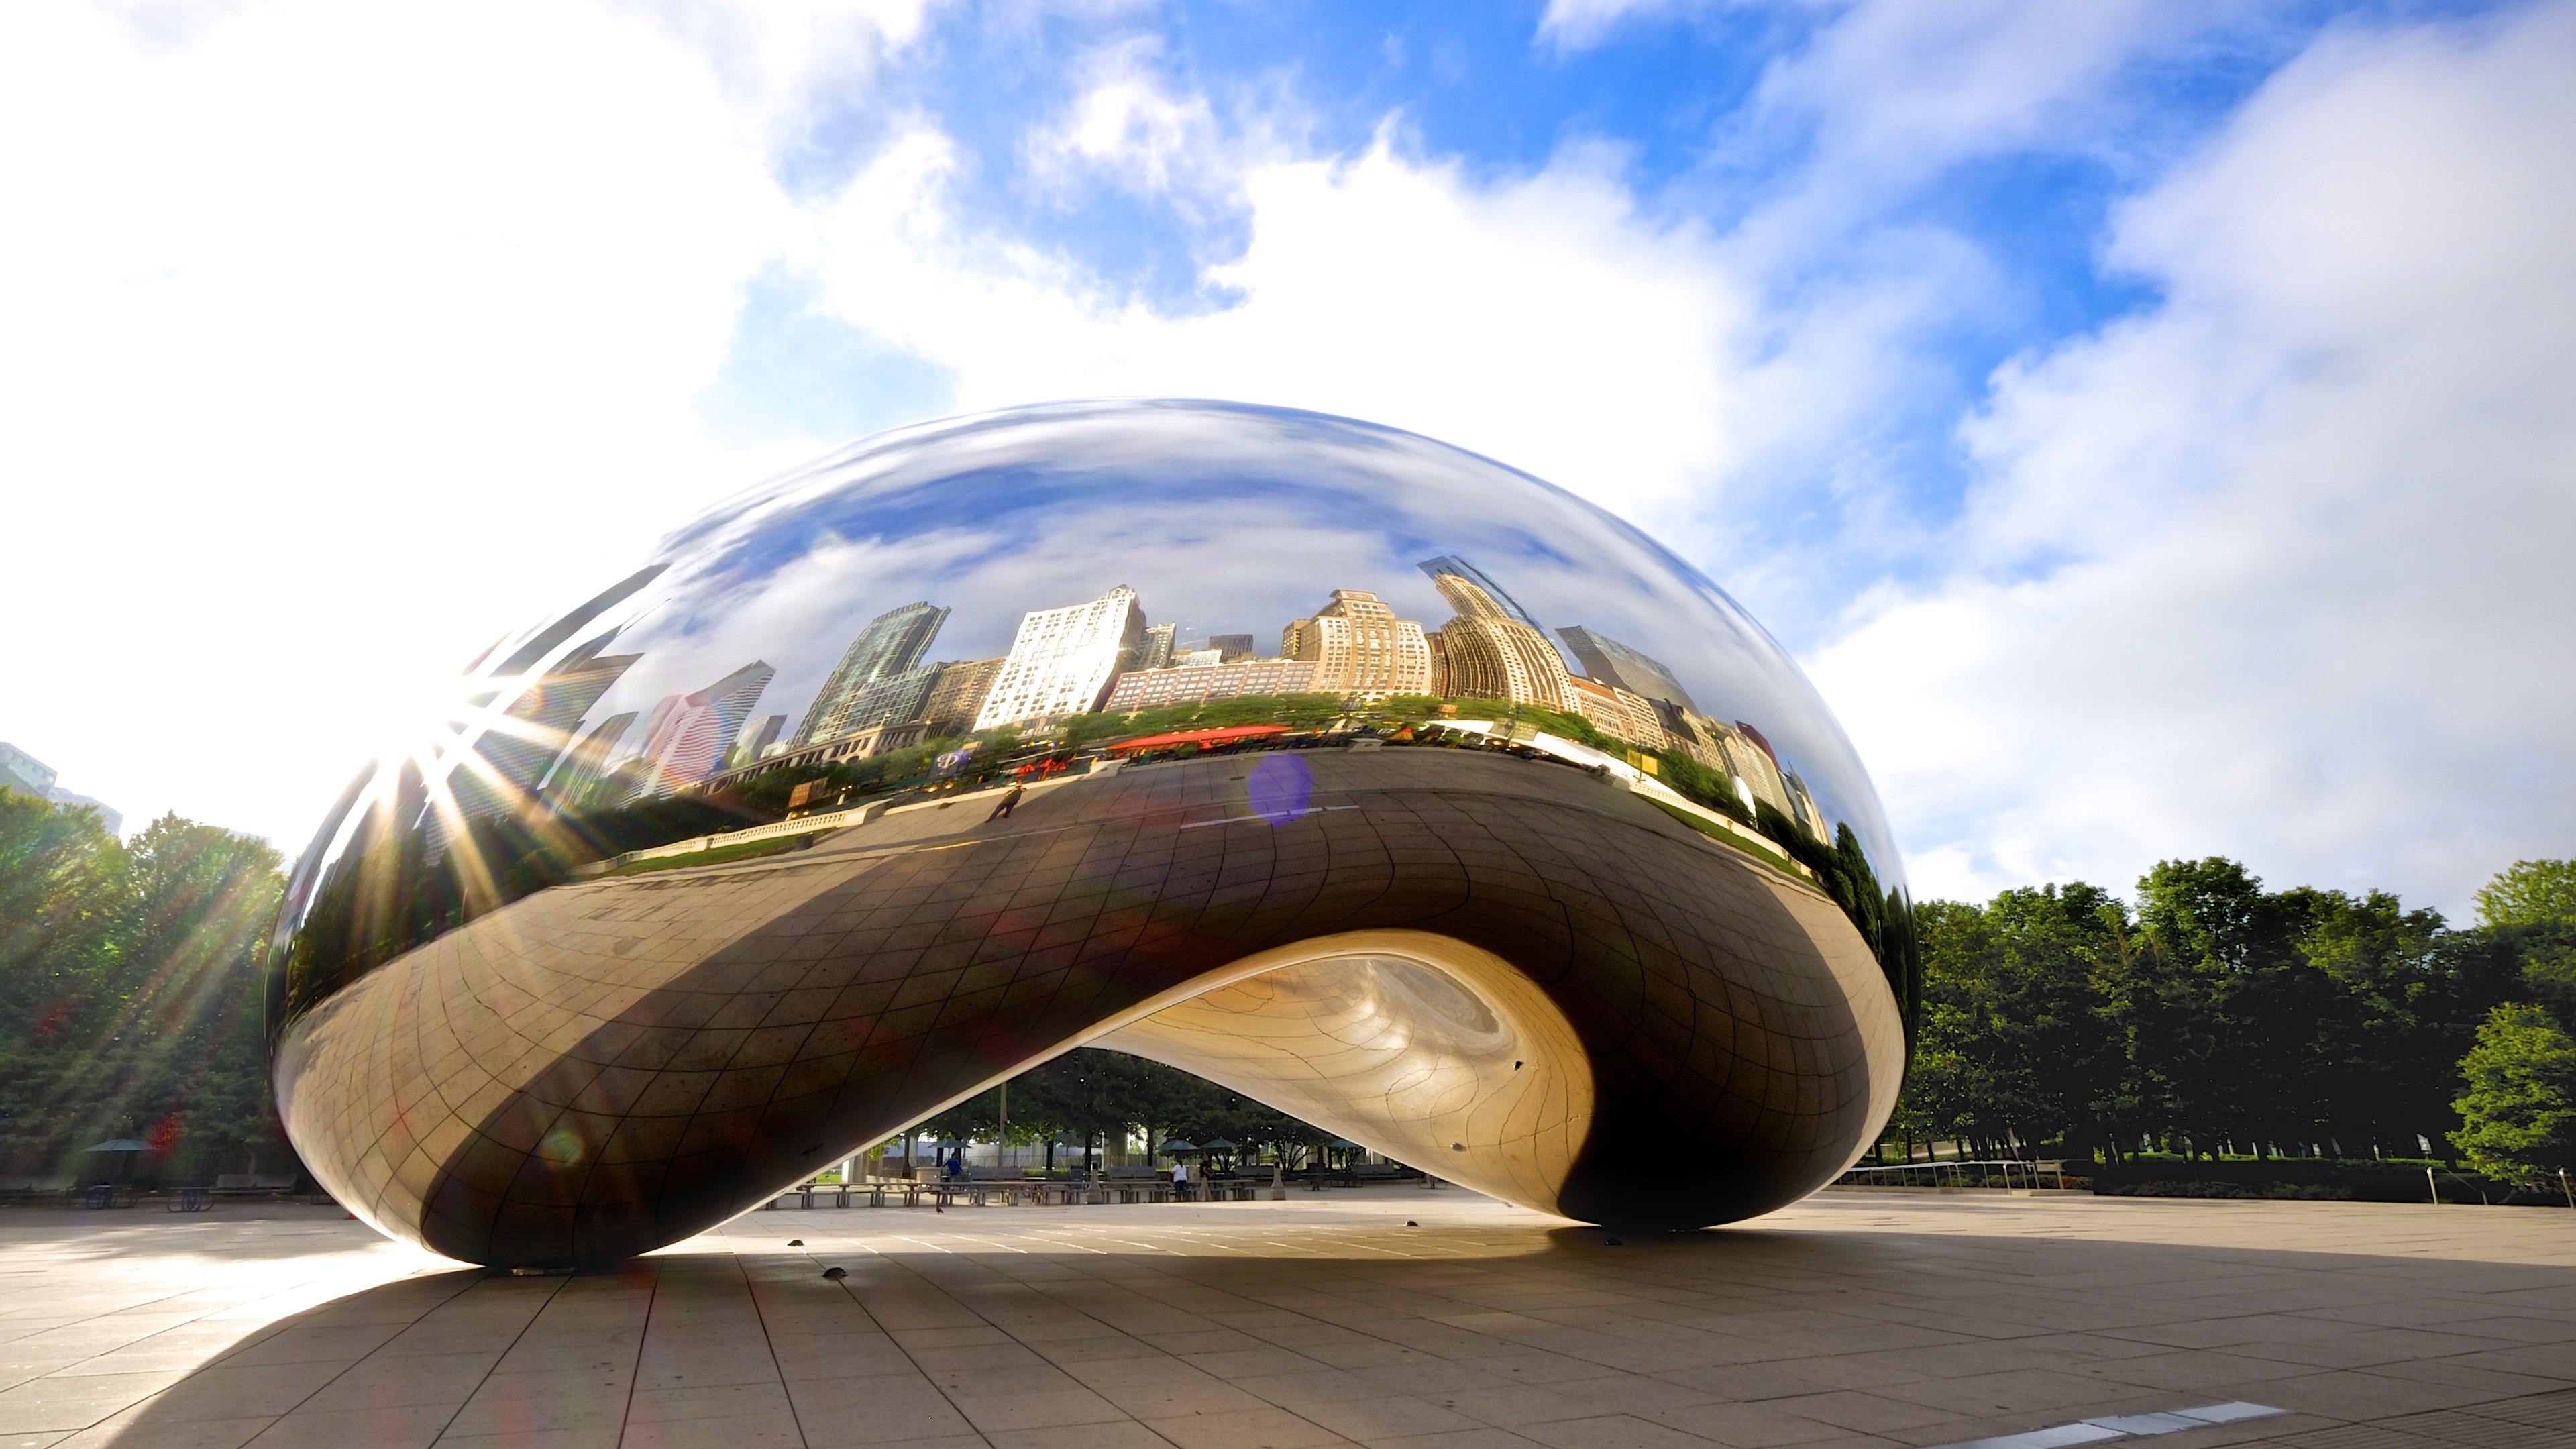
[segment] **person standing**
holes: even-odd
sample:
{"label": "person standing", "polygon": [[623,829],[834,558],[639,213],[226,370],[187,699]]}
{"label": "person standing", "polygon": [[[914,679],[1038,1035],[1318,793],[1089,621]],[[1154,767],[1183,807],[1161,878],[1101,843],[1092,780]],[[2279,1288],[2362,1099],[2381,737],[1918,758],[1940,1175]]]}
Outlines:
{"label": "person standing", "polygon": [[1173,1196],[1176,1201],[1189,1200],[1189,1182],[1187,1162],[1176,1160],[1172,1169]]}
{"label": "person standing", "polygon": [[1015,781],[988,816],[988,822],[1009,818],[1026,789],[1024,782]]}

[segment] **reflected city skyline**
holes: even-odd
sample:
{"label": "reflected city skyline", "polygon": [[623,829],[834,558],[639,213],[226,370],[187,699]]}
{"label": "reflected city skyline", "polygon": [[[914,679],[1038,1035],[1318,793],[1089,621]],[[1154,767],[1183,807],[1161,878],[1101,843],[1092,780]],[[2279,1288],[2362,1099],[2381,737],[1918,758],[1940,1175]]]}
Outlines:
{"label": "reflected city skyline", "polygon": [[[1119,887],[1137,910],[1245,857],[1224,832],[1237,821],[1277,837],[1268,852],[1311,850],[1393,872],[1380,887],[1322,914],[1282,911],[1213,935],[1124,932],[1098,946],[1098,986],[1046,992],[1051,1025],[1014,1027],[926,1076],[832,1051],[826,1139],[901,1125],[1060,1039],[1161,1042],[1189,1067],[1240,1076],[1243,1091],[1292,1089],[1279,1059],[1247,1059],[1182,1026],[1183,1003],[1113,1030],[1119,1002],[1214,990],[1235,955],[1333,972],[1299,943],[1374,920],[1382,947],[1485,993],[1519,1028],[1560,1045],[1547,1077],[1517,1078],[1509,1062],[1464,1070],[1457,1089],[1541,1111],[1540,1137],[1498,1142],[1444,1169],[1514,1199],[1600,1219],[1717,1221],[1832,1175],[1891,1105],[1919,991],[1910,906],[1868,777],[1830,714],[1779,646],[1713,585],[1630,527],[1539,481],[1485,459],[1384,427],[1276,409],[1205,403],[1081,403],[960,419],[865,440],[719,506],[666,539],[655,561],[559,617],[487,651],[463,680],[464,709],[408,755],[380,762],[353,786],[291,878],[268,983],[286,1117],[302,1145],[338,1107],[294,1084],[334,1080],[333,1092],[399,1091],[345,1035],[362,1009],[400,1017],[463,985],[496,950],[518,958],[540,998],[613,978],[634,1022],[672,1010],[658,981],[722,980],[721,941],[765,939],[758,915],[868,884],[886,870],[963,872],[942,901],[996,888],[980,864],[1017,840],[1093,840],[1098,866],[1159,861],[1158,884]],[[431,1174],[370,1218],[468,1257],[605,1229],[590,1208],[521,1208],[470,1146],[515,1144],[520,1106],[406,1169]],[[1719,1051],[1704,1085],[1676,1096],[1601,1060],[1602,1043],[1646,1028],[1604,1004],[1638,988],[1617,983],[1664,952],[1702,1007],[1675,1018],[1672,1051]],[[1713,1111],[1704,1128],[1745,1174],[1683,1180],[1618,1161],[1617,1133],[1590,1104],[1619,1100],[1649,1114]],[[1549,939],[1558,911],[1694,921],[1700,945],[1587,944],[1555,986],[1519,952]],[[784,1138],[765,1128],[690,1171],[710,1210],[782,1169]],[[874,1000],[850,983],[904,970],[950,979],[909,948],[843,942],[803,973],[846,982],[810,1004]],[[583,921],[664,921],[650,955],[609,964],[588,955]],[[984,951],[1036,951],[1048,934],[1007,911],[943,939]],[[1594,867],[1653,863],[1655,886],[1623,908]],[[1803,1123],[1771,1147],[1729,1113],[1787,1112]],[[1350,1118],[1348,1128],[1422,1148],[1403,1115]],[[1739,1017],[1734,1047],[1689,1047],[1708,1011]],[[559,1118],[572,1100],[532,1077],[509,1088]],[[1716,1068],[1756,1036],[1770,1077]],[[620,1168],[618,1214],[663,1200]],[[579,1152],[524,1190],[571,1191]],[[1533,892],[1560,902],[1529,925],[1505,901]],[[723,905],[755,880],[815,884]],[[378,1162],[389,1149],[347,1138],[333,1152]],[[615,1241],[642,1244],[659,1231],[625,1221]]]}

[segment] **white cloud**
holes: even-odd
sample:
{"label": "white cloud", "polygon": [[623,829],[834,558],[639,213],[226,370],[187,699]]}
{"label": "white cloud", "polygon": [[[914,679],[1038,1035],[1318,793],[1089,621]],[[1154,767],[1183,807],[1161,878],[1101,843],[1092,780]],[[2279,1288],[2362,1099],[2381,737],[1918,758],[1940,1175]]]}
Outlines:
{"label": "white cloud", "polygon": [[1217,183],[1230,166],[1209,100],[1199,93],[1175,94],[1155,68],[1161,48],[1157,38],[1138,34],[1099,48],[1081,63],[1085,85],[1066,115],[1034,132],[1026,148],[1030,173],[1042,187],[1061,192],[1098,177],[1140,195],[1156,196]]}
{"label": "white cloud", "polygon": [[1058,256],[974,232],[959,221],[949,193],[957,159],[945,137],[919,129],[884,151],[826,210],[805,260],[833,313],[955,372],[961,409],[1080,395],[1187,395],[1241,398],[1364,416],[1483,451],[1633,513],[1679,519],[1695,514],[1727,460],[1728,409],[1749,304],[1703,234],[1637,216],[1629,192],[1602,157],[1571,153],[1541,173],[1480,188],[1449,166],[1404,157],[1387,138],[1351,158],[1249,161],[1235,183],[1251,214],[1249,248],[1208,276],[1240,300],[1220,311],[1168,316],[1096,285]]}
{"label": "white cloud", "polygon": [[753,117],[772,141],[791,144],[822,111],[869,98],[888,59],[912,43],[923,29],[932,0],[619,0],[619,8],[648,19],[706,65],[735,109]]}
{"label": "white cloud", "polygon": [[21,634],[11,677],[61,682],[61,698],[11,709],[7,735],[137,820],[165,808],[270,833],[290,848],[396,712],[498,633],[625,569],[648,540],[711,496],[832,439],[711,442],[693,405],[727,358],[744,289],[782,263],[811,277],[832,314],[953,374],[960,409],[1067,396],[1166,393],[1250,398],[1370,416],[1477,448],[1645,515],[1687,512],[1726,462],[1730,352],[1748,306],[1699,232],[1642,218],[1609,159],[1572,153],[1540,173],[1485,186],[1385,141],[1346,159],[1292,154],[1252,127],[1202,175],[1209,103],[1154,79],[1146,53],[1111,56],[1055,141],[1084,165],[1239,198],[1251,217],[1250,248],[1210,279],[1240,301],[1203,315],[1156,313],[1050,251],[969,225],[954,205],[955,146],[927,124],[902,125],[849,186],[809,205],[785,197],[768,172],[784,120],[830,103],[907,39],[905,18],[857,32],[808,7],[454,8],[426,17],[277,0],[146,33],[113,18],[23,6],[0,17],[0,192],[30,225],[0,233],[0,418],[12,471],[43,486],[12,491],[12,526],[49,543],[0,582],[14,617],[56,620]]}
{"label": "white cloud", "polygon": [[[454,6],[430,18],[311,4],[219,1],[125,20],[30,6],[0,11],[0,197],[31,224],[0,230],[0,424],[19,548],[0,590],[15,619],[6,735],[135,818],[164,807],[297,839],[418,679],[629,564],[649,539],[718,493],[836,440],[708,435],[697,403],[726,366],[749,287],[769,287],[865,334],[865,347],[777,346],[746,375],[848,354],[893,374],[909,354],[961,410],[1065,396],[1190,394],[1308,406],[1412,428],[1527,468],[1640,520],[1761,603],[1837,590],[1857,559],[1954,560],[1939,587],[1870,597],[1819,672],[1888,790],[1926,887],[1954,891],[2077,871],[2120,885],[2156,855],[2230,851],[2283,879],[2396,884],[2449,899],[2513,854],[2559,853],[2576,783],[2566,718],[2570,436],[2550,388],[2570,367],[2567,107],[2546,82],[2569,69],[2565,11],[2534,12],[2498,38],[2456,28],[2342,35],[2278,77],[2206,153],[2122,213],[2111,256],[2164,291],[2147,314],[2003,371],[1961,440],[1976,462],[1966,517],[1933,535],[1870,455],[1879,418],[1943,389],[1935,332],[1995,303],[1996,264],[1963,236],[1881,218],[1961,158],[2092,135],[2122,67],[2192,40],[2158,10],[1851,6],[1766,77],[1748,127],[1804,134],[1805,156],[1726,234],[1643,207],[1615,153],[1572,147],[1535,172],[1484,178],[1404,142],[1400,115],[1358,152],[1316,155],[1286,93],[1218,104],[1171,79],[1148,44],[1109,45],[1020,153],[1044,197],[1109,184],[1166,209],[1239,208],[1244,250],[1205,276],[1223,307],[1160,311],[1050,248],[970,218],[958,144],[875,93],[922,32],[920,4],[869,17],[826,5]],[[846,186],[791,199],[770,172],[818,116],[856,110],[885,138]]]}
{"label": "white cloud", "polygon": [[463,4],[425,12],[281,3],[220,14],[173,38],[58,5],[0,9],[0,296],[0,424],[10,478],[8,736],[135,821],[166,808],[271,834],[295,848],[397,701],[587,579],[614,578],[714,469],[687,408],[723,356],[741,279],[773,248],[784,218],[758,146],[697,62],[645,25],[578,8]]}
{"label": "white cloud", "polygon": [[1540,41],[1562,50],[1580,50],[1599,44],[1615,29],[1627,21],[1687,13],[1709,7],[1700,0],[1550,0],[1537,31]]}
{"label": "white cloud", "polygon": [[1990,407],[1964,431],[1979,470],[1967,517],[1950,543],[1964,567],[1922,596],[1877,600],[1817,669],[1888,795],[1923,891],[1976,894],[2010,883],[2079,874],[2122,889],[2156,858],[2226,852],[2281,882],[2400,887],[2457,910],[2480,879],[2519,856],[2568,854],[2576,801],[2575,674],[2576,413],[2564,401],[2576,365],[2576,103],[2576,11],[2560,6],[2493,23],[2334,34],[2275,77],[2200,157],[2124,209],[2111,255],[2164,292],[2150,312],[1998,375]]}

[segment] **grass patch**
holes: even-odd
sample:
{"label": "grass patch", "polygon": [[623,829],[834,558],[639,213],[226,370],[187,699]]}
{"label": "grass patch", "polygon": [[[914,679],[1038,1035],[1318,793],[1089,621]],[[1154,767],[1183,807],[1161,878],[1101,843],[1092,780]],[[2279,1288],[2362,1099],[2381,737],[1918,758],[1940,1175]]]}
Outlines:
{"label": "grass patch", "polygon": [[1802,881],[1806,879],[1786,856],[1757,846],[1731,831],[1726,830],[1661,800],[1646,796],[1639,796],[1675,819],[1706,836]]}
{"label": "grass patch", "polygon": [[793,851],[817,837],[812,835],[791,835],[718,847],[689,854],[659,857],[633,862],[607,873],[618,876],[729,863]]}

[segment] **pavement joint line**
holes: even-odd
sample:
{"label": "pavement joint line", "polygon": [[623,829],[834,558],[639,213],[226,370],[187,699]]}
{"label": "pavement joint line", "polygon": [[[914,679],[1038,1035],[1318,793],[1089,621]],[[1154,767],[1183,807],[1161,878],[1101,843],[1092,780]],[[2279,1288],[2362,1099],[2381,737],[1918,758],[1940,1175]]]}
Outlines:
{"label": "pavement joint line", "polygon": [[2230,1401],[2178,1410],[2107,1416],[2021,1432],[1949,1443],[1932,1449],[2056,1449],[2221,1425],[2284,1414],[2282,1409],[2240,1401]]}

